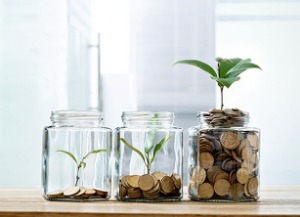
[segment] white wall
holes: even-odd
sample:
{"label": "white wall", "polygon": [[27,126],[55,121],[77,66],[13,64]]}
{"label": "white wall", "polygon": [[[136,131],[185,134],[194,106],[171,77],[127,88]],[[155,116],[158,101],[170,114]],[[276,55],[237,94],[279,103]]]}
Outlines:
{"label": "white wall", "polygon": [[300,88],[299,83],[300,75],[299,58],[300,42],[299,44],[300,32],[300,2],[292,1],[266,1],[251,3],[251,1],[242,2],[234,1],[219,1],[217,5],[216,50],[217,56],[226,57],[235,57],[252,58],[253,62],[258,64],[262,67],[263,71],[255,70],[250,70],[241,75],[241,80],[231,86],[229,90],[225,89],[225,107],[237,107],[249,111],[251,116],[251,126],[255,126],[261,129],[261,180],[263,185],[300,184],[300,168],[298,165],[299,158],[298,154],[300,150],[298,133],[300,118],[298,114],[300,103]]}

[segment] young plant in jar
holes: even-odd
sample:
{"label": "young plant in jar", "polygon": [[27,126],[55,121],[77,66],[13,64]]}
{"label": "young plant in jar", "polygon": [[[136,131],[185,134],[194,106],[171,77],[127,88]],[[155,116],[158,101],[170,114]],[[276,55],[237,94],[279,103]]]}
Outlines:
{"label": "young plant in jar", "polygon": [[249,114],[237,108],[231,108],[224,109],[224,99],[223,95],[224,87],[228,88],[235,82],[239,80],[242,73],[249,69],[261,69],[258,65],[251,62],[251,59],[243,59],[239,58],[227,59],[216,57],[217,66],[217,70],[206,63],[198,60],[182,60],[175,63],[191,65],[201,69],[209,74],[212,79],[215,80],[220,89],[221,99],[221,107],[218,109],[214,108],[207,112],[203,112],[199,113],[200,122],[198,126],[193,127],[189,129],[190,151],[190,169],[189,195],[192,200],[225,201],[256,201],[259,197],[259,157],[260,135],[259,129],[248,127]]}
{"label": "young plant in jar", "polygon": [[57,198],[59,197],[64,198],[73,197],[79,199],[87,199],[92,196],[100,196],[104,198],[106,198],[108,192],[98,189],[94,189],[86,187],[85,187],[83,182],[82,181],[82,186],[79,185],[79,181],[81,178],[82,173],[84,169],[85,169],[87,165],[86,160],[89,156],[98,154],[102,152],[107,152],[107,150],[105,149],[97,149],[89,152],[81,158],[80,162],[72,153],[65,150],[57,150],[57,152],[62,153],[70,157],[74,162],[77,170],[75,178],[74,186],[70,186],[70,187],[62,191],[60,190],[52,192],[47,193],[48,198]]}
{"label": "young plant in jar", "polygon": [[127,175],[122,177],[120,181],[119,190],[119,195],[121,198],[138,199],[154,200],[162,197],[166,197],[179,196],[182,185],[182,181],[180,176],[176,173],[168,174],[160,171],[156,171],[151,174],[151,169],[152,163],[154,163],[157,155],[162,149],[168,141],[172,136],[168,135],[164,137],[156,144],[154,142],[155,132],[151,131],[147,133],[149,138],[146,145],[144,146],[144,150],[142,151],[138,149],[128,142],[123,138],[120,139],[123,144],[128,148],[134,152],[141,158],[143,162],[145,167],[146,173],[142,175]]}

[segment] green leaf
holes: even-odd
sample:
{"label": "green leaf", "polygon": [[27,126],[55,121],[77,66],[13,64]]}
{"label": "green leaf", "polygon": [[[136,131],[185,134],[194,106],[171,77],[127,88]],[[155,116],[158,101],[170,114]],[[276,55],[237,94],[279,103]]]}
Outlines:
{"label": "green leaf", "polygon": [[145,143],[146,144],[144,150],[146,154],[148,154],[152,151],[154,147],[154,142],[155,132],[156,131],[152,130],[148,132],[147,132],[146,136]]}
{"label": "green leaf", "polygon": [[229,88],[232,84],[240,79],[240,77],[226,78],[210,77],[215,80],[220,84],[222,85],[220,86],[225,86],[225,87]]}
{"label": "green leaf", "polygon": [[123,138],[119,139],[129,148],[134,151],[139,155],[140,155],[143,160],[145,164],[146,165],[147,165],[146,162],[145,158],[141,151],[136,148],[130,144]]}
{"label": "green leaf", "polygon": [[85,163],[87,162],[83,162],[82,160],[81,165],[83,165],[83,169],[85,169],[87,164]]}
{"label": "green leaf", "polygon": [[87,158],[89,155],[93,154],[97,154],[101,152],[106,152],[109,150],[105,149],[95,149],[97,150],[93,150],[88,153],[82,158],[83,160]]}
{"label": "green leaf", "polygon": [[219,63],[219,77],[221,78],[225,78],[228,71],[231,69],[241,61],[243,59],[237,58],[229,59],[225,59],[219,58],[219,61],[216,59]]}
{"label": "green leaf", "polygon": [[63,150],[58,150],[55,152],[60,152],[68,155],[69,156],[75,161],[76,165],[78,164],[76,159],[74,155],[71,153],[67,151]]}
{"label": "green leaf", "polygon": [[174,64],[185,64],[194,66],[199,68],[207,72],[212,76],[218,77],[217,76],[217,74],[215,70],[209,65],[201,61],[195,60],[180,60],[182,61],[178,61]]}
{"label": "green leaf", "polygon": [[150,161],[151,163],[155,161],[154,160],[156,156],[156,155],[161,148],[163,147],[172,136],[172,135],[164,137],[158,144],[157,143],[154,149],[153,155],[151,161]]}
{"label": "green leaf", "polygon": [[235,77],[240,75],[240,74],[248,69],[254,68],[261,69],[259,66],[253,63],[249,62],[241,62],[227,72],[226,77]]}

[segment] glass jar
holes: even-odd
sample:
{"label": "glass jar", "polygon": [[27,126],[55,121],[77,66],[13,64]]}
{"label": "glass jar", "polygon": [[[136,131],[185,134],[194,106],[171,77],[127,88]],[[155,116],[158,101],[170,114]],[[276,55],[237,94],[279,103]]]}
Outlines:
{"label": "glass jar", "polygon": [[228,109],[222,110],[214,109],[207,113],[203,112],[198,115],[199,121],[199,125],[189,129],[189,175],[190,179],[188,188],[190,200],[222,202],[247,201],[257,201],[259,198],[259,161],[260,133],[259,129],[247,126],[249,118],[249,114],[238,109]]}
{"label": "glass jar", "polygon": [[177,201],[181,199],[183,194],[182,186],[183,146],[183,129],[173,126],[174,114],[170,112],[123,112],[122,116],[123,126],[116,129],[115,143],[116,175],[116,196],[118,200],[126,201],[156,202],[161,201]]}
{"label": "glass jar", "polygon": [[42,166],[42,177],[43,197],[49,200],[62,201],[92,201],[105,200],[110,197],[111,187],[111,166],[110,162],[112,139],[112,130],[102,126],[103,118],[101,112],[93,111],[77,111],[64,110],[60,111],[53,111],[51,115],[52,125],[44,128],[43,135]]}

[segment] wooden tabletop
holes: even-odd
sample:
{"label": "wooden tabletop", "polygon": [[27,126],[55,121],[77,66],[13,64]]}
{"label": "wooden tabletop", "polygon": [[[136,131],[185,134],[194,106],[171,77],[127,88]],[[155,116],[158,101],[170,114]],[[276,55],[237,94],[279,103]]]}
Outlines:
{"label": "wooden tabletop", "polygon": [[156,216],[171,217],[187,217],[191,216],[196,217],[204,217],[231,216],[236,217],[240,216],[244,217],[259,216],[300,216],[300,186],[284,187],[266,187],[261,189],[261,199],[257,202],[229,203],[213,203],[189,201],[186,197],[180,202],[147,203],[125,202],[121,202],[113,200],[100,202],[54,202],[48,201],[42,198],[40,189],[0,189],[0,216],[24,216],[28,217],[43,216],[55,217],[59,216],[88,217],[96,216],[115,217],[143,216],[152,217]]}

